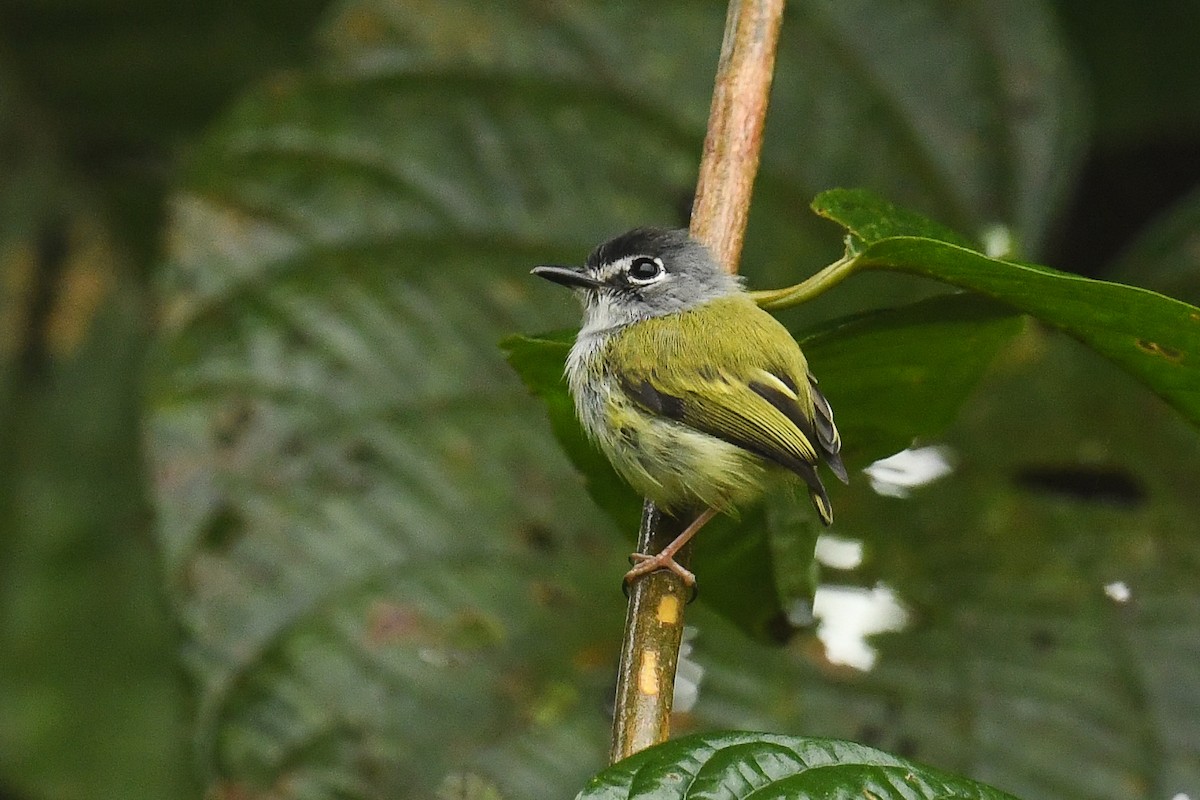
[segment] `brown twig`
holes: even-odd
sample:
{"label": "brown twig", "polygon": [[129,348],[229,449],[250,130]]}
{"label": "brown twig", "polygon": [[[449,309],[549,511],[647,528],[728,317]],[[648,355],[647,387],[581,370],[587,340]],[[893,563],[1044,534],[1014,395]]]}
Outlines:
{"label": "brown twig", "polygon": [[[757,168],[784,0],[730,0],[690,226],[691,235],[708,245],[720,263],[731,272],[737,272]],[[659,571],[636,580],[631,586],[618,680],[610,761],[615,762],[668,738],[674,682],[683,630],[683,608],[692,593],[673,572]],[[638,552],[657,553],[679,533],[686,522],[663,516],[647,500],[638,537]],[[686,565],[690,546],[675,558]]]}

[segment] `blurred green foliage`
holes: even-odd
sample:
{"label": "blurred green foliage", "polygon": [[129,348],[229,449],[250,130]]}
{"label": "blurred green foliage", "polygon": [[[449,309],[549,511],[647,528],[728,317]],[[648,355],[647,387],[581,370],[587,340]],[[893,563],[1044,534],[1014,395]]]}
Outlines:
{"label": "blurred green foliage", "polygon": [[[546,798],[575,792],[602,761],[622,599],[616,588],[626,545],[588,497],[495,344],[504,335],[570,325],[576,310],[524,276],[532,262],[579,259],[596,240],[635,223],[681,223],[690,198],[724,12],[721,2],[673,0],[649,16],[641,4],[386,0],[165,4],[139,0],[8,0],[0,6],[0,797],[8,798],[438,796],[463,791]],[[811,634],[780,647],[756,643],[698,604],[692,659],[705,669],[695,709],[679,716],[678,728],[737,727],[847,737],[983,780],[1023,797],[1157,798],[1200,793],[1200,668],[1195,431],[1130,378],[1063,337],[1027,324],[942,439],[958,454],[956,475],[902,500],[877,497],[861,477],[835,495],[839,534],[864,542],[864,564],[825,582],[892,586],[909,611],[909,628],[878,639],[879,665],[866,674],[828,663]],[[744,264],[752,286],[792,283],[840,253],[839,229],[805,211],[811,196],[831,186],[867,186],[976,238],[1004,234],[1022,257],[1197,299],[1196,196],[1200,111],[1192,65],[1198,22],[1194,3],[825,2],[790,4]],[[936,290],[913,278],[867,274],[785,318],[796,326],[920,300]],[[1119,603],[1103,590],[1120,582],[1132,595]]]}

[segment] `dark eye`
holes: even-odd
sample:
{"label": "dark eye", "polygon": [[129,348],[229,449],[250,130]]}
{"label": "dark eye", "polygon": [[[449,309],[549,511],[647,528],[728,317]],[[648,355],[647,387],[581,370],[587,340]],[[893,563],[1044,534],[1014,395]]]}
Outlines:
{"label": "dark eye", "polygon": [[648,257],[640,257],[633,260],[628,270],[629,277],[634,280],[643,282],[652,280],[660,276],[663,271],[663,266],[661,261],[657,259]]}

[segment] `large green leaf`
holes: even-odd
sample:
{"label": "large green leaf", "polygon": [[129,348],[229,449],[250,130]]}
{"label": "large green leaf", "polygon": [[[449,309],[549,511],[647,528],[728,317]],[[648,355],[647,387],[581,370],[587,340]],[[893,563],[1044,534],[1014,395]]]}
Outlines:
{"label": "large green leaf", "polygon": [[892,206],[861,191],[830,190],[814,200],[815,211],[844,225],[855,239],[855,261],[859,267],[901,271],[935,279],[991,296],[1062,330],[1118,364],[1196,423],[1200,424],[1200,308],[1146,289],[1090,279],[1041,266],[993,259],[951,243],[925,238],[926,229],[918,225],[910,234],[908,222],[894,227],[886,223]]}
{"label": "large green leaf", "polygon": [[951,423],[1000,348],[1020,329],[1020,318],[996,303],[968,294],[939,296],[902,307],[864,314],[799,333],[803,348],[824,392],[834,405],[839,429],[843,434],[845,462],[852,468],[861,468],[913,444],[914,440],[936,436]]}
{"label": "large green leaf", "polygon": [[714,732],[686,737],[652,747],[615,764],[591,779],[576,800],[661,800],[720,797],[790,798],[796,800],[860,797],[902,800],[941,800],[945,798],[978,798],[982,800],[1011,800],[1011,796],[993,788],[916,764],[863,745],[843,741],[741,732]]}
{"label": "large green leaf", "polygon": [[[162,326],[149,383],[149,447],[155,466],[159,537],[200,700],[199,760],[214,790],[310,797],[330,793],[425,796],[466,776],[482,776],[512,796],[563,797],[599,766],[609,725],[605,710],[622,614],[619,581],[627,549],[578,484],[542,415],[495,350],[495,342],[512,331],[560,328],[578,320],[569,299],[526,274],[539,261],[580,259],[595,242],[635,224],[681,222],[690,197],[725,11],[720,2],[667,2],[651,16],[632,4],[402,3],[363,1],[339,5],[323,35],[331,53],[316,68],[284,77],[245,97],[198,146],[173,205],[170,261],[161,274]],[[1038,20],[989,12],[981,1],[941,22],[941,3],[919,4],[954,68],[928,73],[912,27],[889,5],[828,4],[793,13],[786,26],[768,152],[745,261],[752,283],[777,286],[838,249],[826,225],[799,209],[826,180],[863,180],[935,214],[947,207],[972,231],[998,219],[1033,242],[1072,166],[1074,95],[1053,45],[1013,61],[996,57],[991,38],[1052,37]],[[865,281],[814,310],[811,320],[910,300],[926,291],[889,278]],[[999,85],[1032,72],[1052,102],[1031,104],[1033,127],[1009,127]],[[903,72],[982,99],[966,114],[957,102],[928,109],[896,96],[914,83],[876,79]],[[989,180],[998,164],[976,162],[984,150],[1004,154],[1041,184]],[[852,52],[855,70],[832,70],[823,54]],[[946,191],[952,174],[971,175],[970,192]],[[859,162],[887,147],[905,158]],[[866,38],[857,21],[870,16],[879,26]],[[1023,148],[999,147],[1016,135]]]}

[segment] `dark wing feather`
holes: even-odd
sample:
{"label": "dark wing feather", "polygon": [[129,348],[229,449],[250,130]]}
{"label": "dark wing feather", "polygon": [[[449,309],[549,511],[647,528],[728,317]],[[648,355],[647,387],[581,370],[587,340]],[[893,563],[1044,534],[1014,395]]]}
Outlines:
{"label": "dark wing feather", "polygon": [[836,427],[831,406],[818,387],[818,380],[809,372],[808,378],[814,403],[816,439],[828,466],[843,483],[848,483],[848,474],[840,456],[841,444],[840,435]]}
{"label": "dark wing feather", "polygon": [[841,445],[829,404],[817,389],[800,350],[786,329],[744,295],[733,295],[708,302],[705,314],[685,313],[648,319],[637,325],[638,335],[614,335],[610,363],[622,365],[621,373],[615,376],[630,399],[648,412],[670,419],[742,448],[797,474],[808,485],[814,505],[827,525],[831,521],[830,504],[815,467],[823,456],[837,477],[846,480],[846,471],[839,454]]}
{"label": "dark wing feather", "polygon": [[791,399],[763,383],[737,384],[715,378],[710,386],[719,385],[719,391],[671,393],[654,385],[652,379],[621,376],[621,386],[631,399],[648,411],[676,421],[742,448],[791,471],[806,482],[814,505],[825,524],[832,523],[831,503],[815,468],[817,453],[813,445],[813,426],[795,400],[790,407],[782,402]]}

